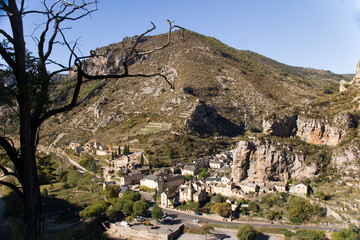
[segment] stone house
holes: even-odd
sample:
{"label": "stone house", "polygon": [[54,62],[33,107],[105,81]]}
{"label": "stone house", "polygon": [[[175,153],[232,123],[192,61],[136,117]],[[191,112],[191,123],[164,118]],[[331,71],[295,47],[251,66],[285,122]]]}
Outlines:
{"label": "stone house", "polygon": [[199,172],[199,171],[198,167],[194,164],[186,164],[181,170],[181,175],[192,175],[194,176],[198,174]]}
{"label": "stone house", "polygon": [[69,144],[69,146],[71,149],[75,149],[76,147],[80,147],[81,145],[79,141],[75,140],[73,141]]}
{"label": "stone house", "polygon": [[209,166],[210,157],[203,157],[198,159],[194,161],[192,162],[197,165],[198,168],[208,168]]}
{"label": "stone house", "polygon": [[243,192],[246,194],[250,193],[251,192],[255,193],[255,192],[259,191],[260,188],[259,188],[258,184],[257,184],[253,182],[240,182],[242,183],[238,184]]}
{"label": "stone house", "polygon": [[216,177],[209,177],[205,179],[205,183],[208,184],[212,183],[213,182],[220,183],[221,181],[221,179]]}
{"label": "stone house", "polygon": [[132,172],[127,175],[123,175],[125,176],[120,177],[120,185],[129,185],[138,183],[143,177],[143,174],[140,172]]}
{"label": "stone house", "polygon": [[156,190],[154,189],[158,190],[159,189],[161,184],[162,184],[162,180],[159,176],[155,175],[148,175],[146,176],[140,180],[140,186],[144,186]]}
{"label": "stone house", "polygon": [[206,191],[204,186],[199,182],[188,182],[180,186],[179,191],[179,200],[182,202],[187,201],[191,201],[198,202],[206,200]]}
{"label": "stone house", "polygon": [[274,185],[275,190],[278,192],[287,192],[287,188],[288,188],[287,182],[275,182]]}
{"label": "stone house", "polygon": [[211,190],[211,194],[222,194],[224,196],[231,196],[232,194],[232,189],[234,188],[235,184],[231,182],[226,183],[228,184],[216,184],[212,185]]}
{"label": "stone house", "polygon": [[178,175],[148,175],[141,179],[140,182],[140,186],[145,186],[154,189],[158,190],[161,188],[165,188],[163,189],[169,188],[169,189],[178,187],[179,186],[185,182],[185,180],[184,176]]}
{"label": "stone house", "polygon": [[236,185],[232,182],[229,182],[226,184],[219,183],[215,182],[211,182],[211,183],[207,185],[207,192],[210,194],[220,194],[227,197],[234,197],[238,198],[243,197],[243,193],[239,187],[235,186]]}
{"label": "stone house", "polygon": [[209,161],[209,165],[211,169],[219,169],[224,166],[223,162],[222,162],[217,159],[213,159]]}
{"label": "stone house", "polygon": [[292,187],[290,187],[289,193],[295,195],[306,197],[308,195],[309,191],[309,185],[308,185],[304,183],[299,183],[297,184]]}
{"label": "stone house", "polygon": [[185,182],[185,177],[181,175],[175,174],[177,175],[167,175],[163,176],[163,181],[165,185],[165,187],[169,189],[176,188],[181,185]]}
{"label": "stone house", "polygon": [[226,183],[231,182],[231,179],[229,177],[225,176],[224,175],[221,179],[221,183],[224,184],[228,184]]}
{"label": "stone house", "polygon": [[166,207],[164,208],[168,208],[171,204],[171,202],[168,198],[168,196],[166,192],[163,192],[161,195],[161,206]]}
{"label": "stone house", "polygon": [[91,141],[89,142],[84,144],[84,148],[90,152],[91,151],[92,153],[92,151],[96,152],[95,145],[95,143]]}

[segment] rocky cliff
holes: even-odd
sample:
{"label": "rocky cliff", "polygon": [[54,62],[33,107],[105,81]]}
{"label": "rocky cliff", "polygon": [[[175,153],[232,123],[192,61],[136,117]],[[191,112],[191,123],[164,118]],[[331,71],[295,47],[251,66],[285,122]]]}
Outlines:
{"label": "rocky cliff", "polygon": [[289,146],[273,140],[258,140],[254,141],[240,141],[234,151],[232,175],[234,182],[237,183],[246,179],[256,179],[264,181],[286,181],[291,178],[299,179],[304,178],[312,178],[318,174],[319,172],[321,161],[317,163],[307,161],[308,155]]}
{"label": "rocky cliff", "polygon": [[345,179],[343,180],[359,181],[360,179],[360,143],[357,141],[351,141],[347,146],[340,148],[334,150],[331,159],[331,165],[334,169],[337,174],[339,174],[343,173]]}
{"label": "rocky cliff", "polygon": [[357,119],[352,113],[347,112],[338,114],[330,121],[326,120],[313,119],[295,115],[278,120],[274,119],[263,120],[263,129],[265,134],[283,137],[288,137],[297,136],[302,140],[308,143],[313,144],[319,144],[324,145],[335,146],[353,129],[357,128]]}

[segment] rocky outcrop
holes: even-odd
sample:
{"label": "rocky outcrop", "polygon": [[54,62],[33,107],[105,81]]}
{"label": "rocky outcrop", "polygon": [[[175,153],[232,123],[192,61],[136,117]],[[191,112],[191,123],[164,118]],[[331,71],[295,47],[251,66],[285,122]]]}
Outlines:
{"label": "rocky outcrop", "polygon": [[[128,54],[128,50],[134,45],[137,40],[137,37],[133,37],[131,38],[125,38],[122,45],[122,48],[113,49],[111,48],[103,48],[90,52],[94,56],[87,59],[84,63],[84,68],[89,75],[97,75],[117,73],[122,72],[123,64]],[[140,59],[140,63],[144,62],[149,56],[147,55],[139,55],[127,62],[128,66],[133,64]],[[141,43],[145,42],[149,39],[145,37],[139,39],[138,42]],[[70,76],[74,74],[74,72],[70,72]]]}
{"label": "rocky outcrop", "polygon": [[327,123],[313,119],[299,118],[297,122],[297,130],[296,134],[299,138],[308,143],[334,146],[338,144],[342,136],[343,130],[332,126]]}
{"label": "rocky outcrop", "polygon": [[285,145],[284,146],[278,142],[267,140],[262,141],[258,140],[253,142],[241,141],[239,143],[234,151],[232,175],[234,182],[237,183],[246,179],[256,179],[266,181],[286,181],[290,178],[300,179],[301,178],[311,178],[318,174],[318,168],[315,163],[310,164],[306,164],[306,154],[294,151],[293,149]]}
{"label": "rocky outcrop", "polygon": [[357,119],[350,113],[340,113],[333,118],[331,125],[328,121],[316,120],[294,115],[285,119],[277,120],[275,119],[263,120],[263,125],[264,133],[271,135],[283,137],[287,137],[296,136],[307,143],[324,145],[335,146],[339,143],[344,136],[352,129],[357,127]]}
{"label": "rocky outcrop", "polygon": [[247,170],[249,169],[250,161],[250,157],[253,152],[254,152],[255,148],[255,146],[253,142],[244,141],[240,141],[237,147],[234,151],[233,160],[233,166],[232,173],[233,181],[236,183],[241,181],[247,178],[248,175]]}
{"label": "rocky outcrop", "polygon": [[356,73],[352,81],[348,82],[349,81],[341,80],[340,83],[339,92],[343,92],[347,91],[348,87],[351,85],[360,86],[360,59],[356,67]]}
{"label": "rocky outcrop", "polygon": [[331,158],[331,162],[332,166],[340,172],[343,172],[347,174],[354,174],[358,175],[360,171],[360,143],[358,142],[352,141],[348,146],[348,147],[343,148],[334,150],[333,154]]}
{"label": "rocky outcrop", "polygon": [[265,120],[263,120],[263,125],[264,133],[268,135],[273,135],[283,137],[288,137],[293,136],[296,134],[297,124],[297,118],[299,118],[295,115],[288,117],[284,120],[284,119],[277,121],[273,119]]}

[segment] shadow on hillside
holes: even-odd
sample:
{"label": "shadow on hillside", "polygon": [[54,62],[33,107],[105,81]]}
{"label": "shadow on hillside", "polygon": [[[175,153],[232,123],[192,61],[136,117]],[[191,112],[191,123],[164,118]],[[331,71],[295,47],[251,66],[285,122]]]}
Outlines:
{"label": "shadow on hillside", "polygon": [[210,136],[217,134],[220,136],[234,137],[240,135],[244,133],[244,125],[238,125],[234,123],[222,116],[216,111],[214,107],[206,104],[201,104],[196,107],[191,116],[187,124],[193,132],[198,133],[201,137],[205,137]]}
{"label": "shadow on hillside", "polygon": [[51,198],[45,198],[43,202],[43,216],[53,223],[58,223],[60,224],[69,221],[76,220],[76,219],[80,220],[80,218],[78,214],[82,209],[82,208],[67,201],[63,199]]}

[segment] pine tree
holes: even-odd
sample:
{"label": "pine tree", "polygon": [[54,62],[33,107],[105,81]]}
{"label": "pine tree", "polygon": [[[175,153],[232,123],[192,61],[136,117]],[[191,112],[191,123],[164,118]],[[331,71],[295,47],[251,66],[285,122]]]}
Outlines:
{"label": "pine tree", "polygon": [[118,150],[118,156],[121,156],[121,149],[119,145]]}

